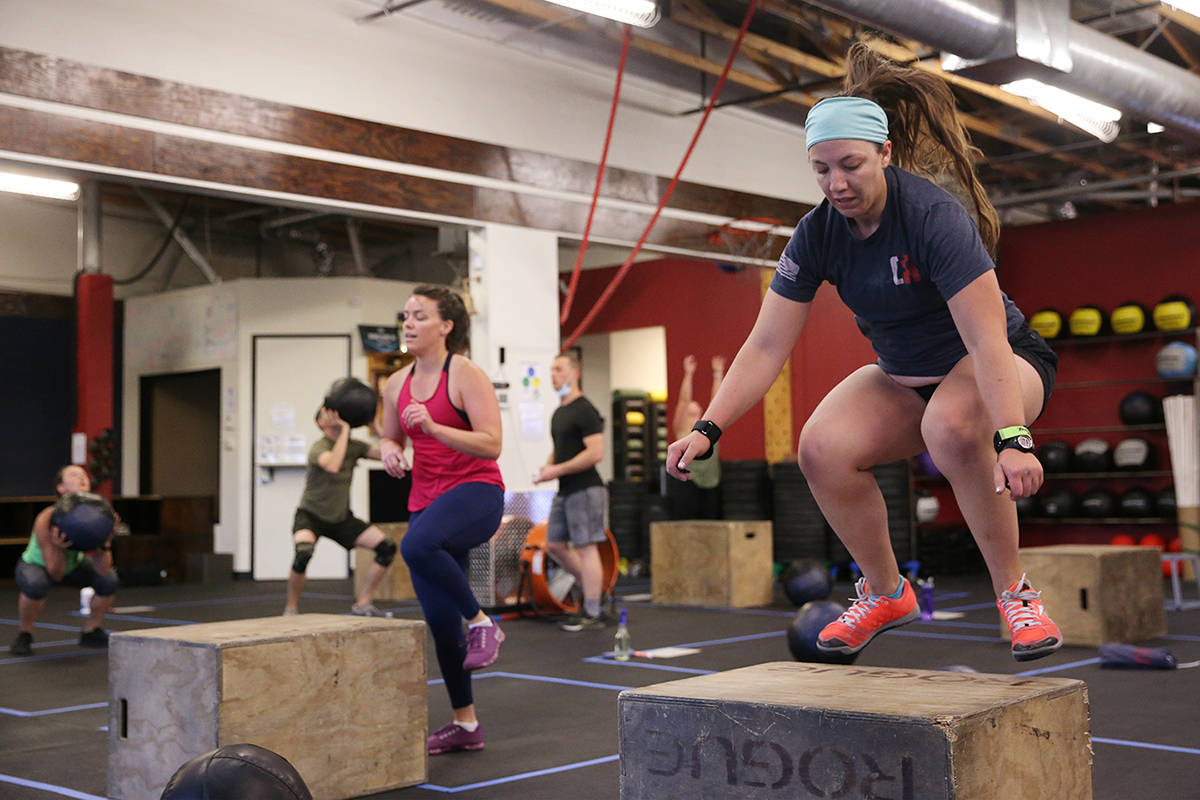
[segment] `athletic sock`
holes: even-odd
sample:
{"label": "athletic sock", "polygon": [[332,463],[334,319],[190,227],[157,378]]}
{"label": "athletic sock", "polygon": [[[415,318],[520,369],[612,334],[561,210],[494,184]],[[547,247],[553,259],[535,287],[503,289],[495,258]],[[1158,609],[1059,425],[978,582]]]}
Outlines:
{"label": "athletic sock", "polygon": [[477,721],[469,723],[456,720],[454,724],[458,725],[460,727],[469,732],[473,732],[479,728],[479,722]]}
{"label": "athletic sock", "polygon": [[902,577],[898,587],[893,593],[888,594],[884,595],[879,595],[886,597],[890,599],[898,599],[902,596],[905,584],[904,578]]}
{"label": "athletic sock", "polygon": [[601,613],[601,600],[598,598],[584,598],[584,610],[586,615],[590,617],[598,617]]}
{"label": "athletic sock", "polygon": [[469,623],[469,628],[484,627],[488,627],[493,625],[493,621],[490,617],[486,617],[483,621],[475,623]]}

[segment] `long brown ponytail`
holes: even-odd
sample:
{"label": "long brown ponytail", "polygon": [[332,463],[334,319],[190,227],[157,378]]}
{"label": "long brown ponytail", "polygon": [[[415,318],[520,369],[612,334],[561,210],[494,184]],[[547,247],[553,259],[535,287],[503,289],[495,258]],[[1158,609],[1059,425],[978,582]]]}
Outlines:
{"label": "long brown ponytail", "polygon": [[938,77],[892,61],[880,55],[863,42],[855,42],[848,51],[843,94],[872,100],[881,106],[888,116],[890,138],[893,144],[893,161],[899,167],[925,176],[935,181],[959,200],[975,220],[982,240],[989,253],[995,255],[1000,226],[998,216],[973,168],[973,160],[981,155],[981,151],[971,143],[967,133],[957,118],[955,99],[947,84]]}

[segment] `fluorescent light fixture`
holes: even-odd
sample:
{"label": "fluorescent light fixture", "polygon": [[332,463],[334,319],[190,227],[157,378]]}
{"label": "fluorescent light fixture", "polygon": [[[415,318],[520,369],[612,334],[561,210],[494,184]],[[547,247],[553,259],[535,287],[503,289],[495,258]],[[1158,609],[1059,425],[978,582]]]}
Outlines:
{"label": "fluorescent light fixture", "polygon": [[1163,132],[1166,128],[1162,125],[1154,122],[1148,122],[1146,127],[1147,133],[1151,134],[1155,134]]}
{"label": "fluorescent light fixture", "polygon": [[1176,9],[1198,17],[1200,17],[1200,0],[1167,0],[1164,4]]}
{"label": "fluorescent light fixture", "polygon": [[660,13],[657,4],[654,0],[549,0],[554,3],[577,11],[592,14],[639,27],[651,27],[659,21]]}
{"label": "fluorescent light fixture", "polygon": [[1002,89],[1026,98],[1106,143],[1113,141],[1119,133],[1117,122],[1121,117],[1120,111],[1033,79],[1023,79],[1003,85]]}
{"label": "fluorescent light fixture", "polygon": [[64,200],[76,200],[79,192],[79,186],[74,182],[36,177],[12,173],[0,172],[0,191],[10,192]]}

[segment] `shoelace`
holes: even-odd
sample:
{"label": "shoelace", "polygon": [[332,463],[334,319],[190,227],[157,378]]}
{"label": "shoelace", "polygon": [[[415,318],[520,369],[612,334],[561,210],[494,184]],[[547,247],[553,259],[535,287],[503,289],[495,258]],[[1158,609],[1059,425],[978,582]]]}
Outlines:
{"label": "shoelace", "polygon": [[866,578],[860,578],[855,585],[857,598],[847,598],[853,601],[852,606],[840,616],[839,621],[852,628],[856,627],[859,622],[879,605],[882,597],[870,597],[866,590]]}
{"label": "shoelace", "polygon": [[1005,590],[1000,597],[1004,616],[1010,628],[1019,628],[1039,624],[1038,614],[1032,604],[1040,599],[1041,591],[1036,591],[1026,585],[1022,589],[1016,592]]}

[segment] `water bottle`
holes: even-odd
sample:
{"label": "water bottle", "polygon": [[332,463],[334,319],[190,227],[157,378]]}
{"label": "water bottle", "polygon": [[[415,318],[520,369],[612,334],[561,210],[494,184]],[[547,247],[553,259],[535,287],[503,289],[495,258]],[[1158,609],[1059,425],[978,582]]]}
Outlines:
{"label": "water bottle", "polygon": [[85,587],[80,590],[79,596],[80,608],[80,614],[86,616],[90,615],[91,611],[91,602],[94,595],[94,588],[90,587]]}
{"label": "water bottle", "polygon": [[615,659],[619,661],[628,661],[632,654],[631,640],[627,625],[627,610],[622,606],[617,629],[614,639],[614,647],[613,654]]}
{"label": "water bottle", "polygon": [[919,605],[921,609],[921,619],[925,621],[932,620],[934,616],[934,580],[932,576],[927,579],[918,580],[918,585],[920,589]]}

